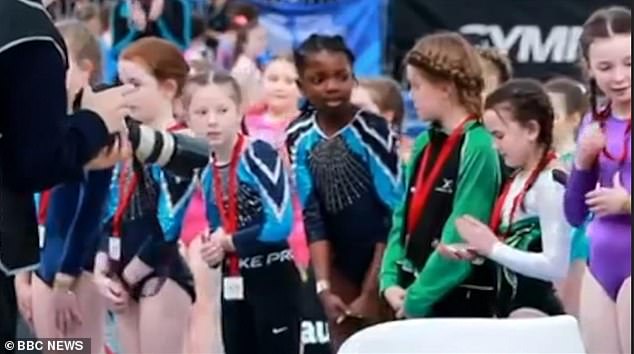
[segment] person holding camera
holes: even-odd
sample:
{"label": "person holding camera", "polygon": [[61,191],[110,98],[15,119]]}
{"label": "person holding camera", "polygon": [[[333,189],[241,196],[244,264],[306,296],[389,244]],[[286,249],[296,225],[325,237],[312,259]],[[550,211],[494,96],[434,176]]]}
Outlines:
{"label": "person holding camera", "polygon": [[0,6],[0,73],[3,78],[0,82],[0,338],[11,340],[15,335],[17,311],[12,275],[24,270],[32,269],[38,262],[38,232],[32,192],[49,188],[57,184],[81,179],[87,169],[108,168],[123,156],[120,149],[107,149],[111,134],[124,129],[123,119],[127,112],[125,96],[131,89],[128,85],[97,93],[87,88],[80,110],[74,114],[68,115],[65,73],[68,65],[66,47],[45,9],[52,0],[2,0]]}

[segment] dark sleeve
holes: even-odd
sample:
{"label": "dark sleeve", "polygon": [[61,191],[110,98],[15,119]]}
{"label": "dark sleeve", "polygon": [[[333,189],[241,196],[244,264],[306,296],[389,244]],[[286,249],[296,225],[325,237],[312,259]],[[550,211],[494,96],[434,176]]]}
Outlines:
{"label": "dark sleeve", "polygon": [[9,185],[16,190],[25,191],[42,190],[63,182],[80,180],[84,173],[83,166],[98,153],[101,148],[106,145],[108,138],[107,128],[98,115],[89,111],[80,111],[71,116],[67,115],[66,81],[64,63],[59,53],[53,45],[38,40],[17,46],[3,53],[0,59],[0,67],[3,73],[0,83],[1,121],[0,130],[4,136],[0,140],[0,149],[2,156],[2,163],[12,168],[4,168]]}
{"label": "dark sleeve", "polygon": [[165,7],[162,15],[158,18],[157,23],[159,31],[161,37],[179,46],[182,51],[188,48],[191,40],[191,22],[192,10],[189,1],[183,0],[167,0],[165,3]]}
{"label": "dark sleeve", "polygon": [[112,174],[112,169],[100,171],[93,171],[88,174],[88,179],[81,183],[77,183],[78,187],[77,210],[74,220],[66,237],[64,251],[61,257],[59,272],[75,276],[80,274],[87,256],[94,251],[95,243],[98,243],[101,220],[109,190],[109,184]]}

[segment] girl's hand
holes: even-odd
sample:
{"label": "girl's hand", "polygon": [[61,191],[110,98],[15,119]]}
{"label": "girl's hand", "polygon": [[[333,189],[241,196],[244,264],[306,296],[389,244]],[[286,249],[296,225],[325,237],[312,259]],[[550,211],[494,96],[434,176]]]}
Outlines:
{"label": "girl's hand", "polygon": [[223,228],[219,228],[211,235],[211,239],[216,240],[218,240],[219,244],[223,248],[224,252],[235,252],[235,247],[232,239],[233,235],[227,234]]}
{"label": "girl's hand", "polygon": [[107,277],[104,275],[95,273],[94,280],[97,285],[99,291],[103,297],[107,300],[108,306],[114,313],[121,313],[127,308],[129,301],[129,295],[120,281],[120,280]]}
{"label": "girl's hand", "polygon": [[436,248],[436,249],[443,257],[454,260],[464,260],[473,261],[477,257],[477,253],[471,248],[466,244],[463,243],[447,245],[448,244],[439,243]]}
{"label": "girl's hand", "polygon": [[398,286],[393,286],[388,288],[384,292],[384,296],[386,300],[392,309],[397,315],[398,319],[398,312],[402,312],[406,295],[406,291],[402,287]]}
{"label": "girl's hand", "polygon": [[325,290],[319,294],[319,296],[327,316],[331,321],[335,321],[338,324],[344,321],[351,313],[347,305],[343,302],[341,298],[328,290]]}
{"label": "girl's hand", "polygon": [[214,267],[218,266],[223,260],[225,256],[225,252],[220,242],[219,238],[211,236],[212,237],[203,237],[202,240],[201,250],[200,251],[201,257],[209,266]]}
{"label": "girl's hand", "polygon": [[588,126],[581,135],[578,141],[575,163],[578,170],[588,170],[593,167],[599,155],[605,146],[606,144],[606,138],[600,128],[599,124],[595,122]]}
{"label": "girl's hand", "polygon": [[491,252],[495,244],[499,242],[495,234],[491,231],[489,227],[473,217],[467,215],[458,218],[455,223],[458,232],[467,244],[469,250],[484,256],[488,256]]}
{"label": "girl's hand", "polygon": [[629,205],[631,205],[631,194],[622,186],[620,172],[617,172],[613,178],[613,188],[607,188],[601,187],[586,194],[586,202],[591,212],[592,212],[599,216],[628,214]]}
{"label": "girl's hand", "polygon": [[55,322],[57,330],[64,336],[66,336],[77,329],[82,323],[82,317],[77,298],[75,293],[68,289],[54,287],[53,290],[52,295],[55,317]]}

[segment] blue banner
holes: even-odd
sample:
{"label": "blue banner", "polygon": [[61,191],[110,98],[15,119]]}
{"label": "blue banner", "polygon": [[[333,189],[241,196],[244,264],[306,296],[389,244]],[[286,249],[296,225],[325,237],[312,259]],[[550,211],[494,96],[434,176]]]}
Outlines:
{"label": "blue banner", "polygon": [[307,1],[280,0],[276,1],[266,0],[251,0],[262,12],[260,20],[269,32],[269,49],[272,54],[288,53],[313,33],[328,34],[333,35],[338,34],[343,36],[348,46],[355,53],[356,61],[354,69],[357,76],[375,76],[381,74],[382,70],[383,36],[383,9],[381,0],[333,0],[314,3]]}

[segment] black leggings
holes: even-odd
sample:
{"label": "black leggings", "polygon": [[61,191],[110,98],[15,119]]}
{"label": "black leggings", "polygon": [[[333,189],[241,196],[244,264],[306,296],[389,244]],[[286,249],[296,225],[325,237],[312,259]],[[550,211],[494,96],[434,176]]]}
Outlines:
{"label": "black leggings", "polygon": [[[244,283],[244,300],[225,300],[223,288],[222,305],[222,331],[225,350],[226,354],[298,354],[300,350],[300,334],[301,312],[300,301],[301,282],[296,268],[292,261],[287,261],[252,269],[241,269],[241,273]],[[228,273],[223,269],[223,278]]]}

